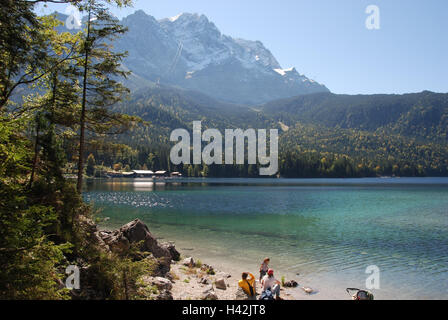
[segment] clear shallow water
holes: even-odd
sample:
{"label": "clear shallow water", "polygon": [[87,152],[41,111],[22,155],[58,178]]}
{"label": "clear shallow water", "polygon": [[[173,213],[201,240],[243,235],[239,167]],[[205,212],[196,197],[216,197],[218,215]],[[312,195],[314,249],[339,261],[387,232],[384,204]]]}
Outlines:
{"label": "clear shallow water", "polygon": [[380,267],[380,290],[373,290],[377,299],[448,299],[448,178],[402,178],[394,179],[185,179],[153,183],[150,179],[89,181],[85,199],[103,210],[102,215],[111,219],[106,222],[107,227],[116,227],[136,218],[141,218],[158,237],[175,241],[178,248],[186,255],[190,254],[228,270],[238,272],[248,270],[255,274],[263,257],[270,256],[278,279],[284,274],[288,279],[294,278],[302,285],[310,286],[319,291],[316,295],[306,296],[298,290],[295,294],[300,298],[325,298],[346,299],[345,287],[365,288],[366,266],[373,265]]}

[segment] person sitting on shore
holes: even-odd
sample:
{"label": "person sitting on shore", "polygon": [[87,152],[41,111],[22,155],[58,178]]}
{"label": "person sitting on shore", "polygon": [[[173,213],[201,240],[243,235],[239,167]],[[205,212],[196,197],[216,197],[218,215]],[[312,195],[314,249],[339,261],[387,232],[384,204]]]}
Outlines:
{"label": "person sitting on shore", "polygon": [[[261,284],[262,283],[263,292],[264,292],[268,290],[271,291],[274,296],[275,296],[276,300],[282,300],[280,297],[280,281],[277,280],[274,276],[274,270],[270,269],[269,269],[267,273],[268,274],[263,277]],[[262,295],[263,297],[263,293],[262,292]]]}
{"label": "person sitting on shore", "polygon": [[269,266],[270,258],[266,257],[268,258],[265,258],[260,267],[260,271],[259,269],[260,275],[260,279],[259,277],[260,282],[266,274],[269,268]]}
{"label": "person sitting on shore", "polygon": [[240,280],[238,284],[248,296],[249,298],[253,298],[256,296],[255,283],[255,276],[252,274],[247,272],[243,272],[242,275],[242,280]]}

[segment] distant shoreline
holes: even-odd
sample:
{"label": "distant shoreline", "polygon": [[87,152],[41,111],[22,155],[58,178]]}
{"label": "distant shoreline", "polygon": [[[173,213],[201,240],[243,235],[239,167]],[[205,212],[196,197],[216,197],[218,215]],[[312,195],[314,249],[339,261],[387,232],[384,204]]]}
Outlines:
{"label": "distant shoreline", "polygon": [[[171,181],[176,180],[182,181],[187,180],[196,180],[219,179],[235,179],[258,180],[319,180],[317,179],[326,180],[351,180],[374,179],[439,179],[448,178],[448,176],[396,176],[360,177],[299,177],[295,178],[289,177],[213,177],[183,177],[171,178],[173,177],[165,178],[137,177],[108,177],[110,178],[102,177],[103,178],[95,177],[86,177],[85,180],[105,180],[122,179],[133,180],[137,179],[154,180],[167,180]],[[66,179],[75,179],[75,176],[66,176]]]}

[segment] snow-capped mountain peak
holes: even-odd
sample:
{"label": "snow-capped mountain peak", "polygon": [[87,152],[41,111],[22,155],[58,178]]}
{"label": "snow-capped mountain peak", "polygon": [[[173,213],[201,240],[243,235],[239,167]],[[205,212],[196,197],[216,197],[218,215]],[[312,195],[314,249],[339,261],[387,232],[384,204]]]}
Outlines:
{"label": "snow-capped mountain peak", "polygon": [[304,76],[299,74],[295,68],[283,69],[271,52],[259,41],[254,41],[235,38],[222,34],[218,28],[206,16],[195,13],[182,13],[170,18],[157,20],[141,11],[137,12],[123,19],[123,24],[128,27],[129,31],[118,44],[119,48],[129,51],[129,56],[125,62],[126,66],[138,76],[153,81],[155,80],[203,92],[216,98],[228,101],[244,103],[255,103],[312,92],[329,91],[324,86],[310,81]]}

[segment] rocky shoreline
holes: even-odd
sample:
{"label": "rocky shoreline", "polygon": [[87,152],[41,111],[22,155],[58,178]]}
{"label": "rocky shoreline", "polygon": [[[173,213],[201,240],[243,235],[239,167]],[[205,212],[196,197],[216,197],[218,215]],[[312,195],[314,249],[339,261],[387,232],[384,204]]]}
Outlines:
{"label": "rocky shoreline", "polygon": [[[234,275],[224,272],[191,257],[185,257],[176,249],[174,244],[170,242],[159,242],[146,225],[141,220],[136,219],[115,230],[99,230],[97,226],[91,225],[93,238],[102,251],[117,254],[127,254],[132,251],[137,259],[147,259],[153,264],[153,269],[145,275],[138,279],[139,288],[137,293],[141,299],[160,300],[248,300],[247,295],[237,286],[241,275]],[[292,299],[287,287],[282,289],[282,297],[286,299]],[[260,294],[260,287],[257,279],[256,292]]]}

